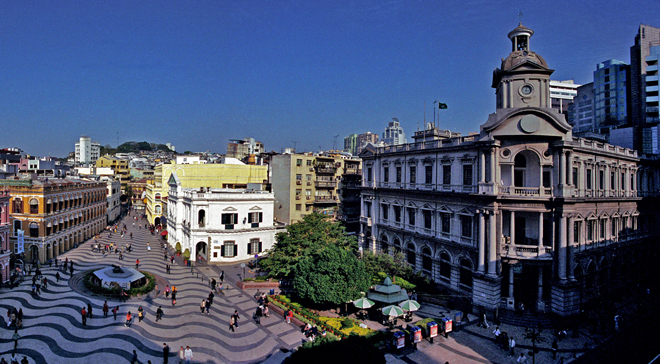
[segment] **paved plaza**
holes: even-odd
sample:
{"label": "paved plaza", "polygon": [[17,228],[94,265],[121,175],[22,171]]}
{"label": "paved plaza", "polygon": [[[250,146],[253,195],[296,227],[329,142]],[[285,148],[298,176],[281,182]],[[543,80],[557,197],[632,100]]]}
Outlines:
{"label": "paved plaza", "polygon": [[[0,309],[4,316],[9,308],[23,308],[24,318],[16,352],[19,358],[26,356],[30,363],[128,363],[136,349],[140,363],[163,363],[163,342],[171,347],[170,363],[178,363],[178,349],[189,345],[194,354],[194,363],[251,363],[277,359],[302,343],[303,336],[298,329],[276,317],[262,318],[261,325],[256,325],[251,318],[258,304],[251,296],[235,287],[236,278],[228,275],[223,293],[215,296],[209,316],[200,314],[200,303],[210,292],[209,282],[201,277],[213,277],[218,280],[221,267],[211,266],[194,267],[194,273],[180,261],[172,263],[170,275],[165,272],[166,262],[159,235],[151,235],[141,219],[142,229],[129,217],[124,220],[128,230],[134,236],[114,234],[109,239],[107,231],[101,234],[100,243],[132,244],[132,252],[125,253],[124,260],[118,260],[119,254],[112,253],[104,257],[102,252],[91,252],[91,240],[57,258],[74,262],[74,275],[60,271],[61,279],[56,283],[57,267],[42,266],[42,274],[49,279],[48,288],[34,298],[31,292],[31,277],[26,277],[18,288],[0,290]],[[118,264],[128,267],[134,266],[137,258],[141,261],[139,269],[156,275],[160,292],[124,301],[108,300],[110,308],[120,306],[116,322],[111,312],[104,318],[102,309],[105,298],[91,294],[84,289],[79,274],[88,270]],[[0,341],[0,357],[8,360],[13,350],[12,332],[5,324]],[[229,331],[229,318],[236,308],[241,316],[236,333]],[[90,302],[93,308],[93,318],[87,320],[87,326],[82,326],[81,311]],[[177,286],[176,306],[164,295],[165,285]],[[131,327],[124,326],[127,310],[135,316]],[[161,321],[155,322],[157,306],[162,306],[165,315]],[[146,316],[142,322],[137,321],[137,310],[142,305]],[[149,242],[151,250],[146,249]]]}

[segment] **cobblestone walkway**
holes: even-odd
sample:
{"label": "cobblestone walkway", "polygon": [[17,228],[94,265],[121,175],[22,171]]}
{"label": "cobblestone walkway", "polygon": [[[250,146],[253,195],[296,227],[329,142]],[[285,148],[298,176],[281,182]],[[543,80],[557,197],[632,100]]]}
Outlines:
{"label": "cobblestone walkway", "polygon": [[[60,271],[61,280],[57,283],[55,276],[58,271],[55,265],[42,267],[42,274],[49,279],[48,288],[36,297],[31,294],[31,277],[27,277],[18,288],[0,290],[0,311],[4,316],[9,308],[23,308],[24,316],[17,352],[19,359],[26,355],[30,363],[128,363],[136,349],[140,363],[163,363],[162,347],[165,341],[171,348],[170,363],[178,363],[178,349],[189,345],[194,352],[194,363],[249,363],[260,362],[294,348],[302,343],[303,335],[294,327],[273,316],[256,325],[251,317],[256,308],[255,300],[225,279],[225,293],[216,295],[209,315],[200,314],[199,303],[211,292],[207,278],[218,271],[217,267],[190,268],[176,262],[172,265],[170,275],[165,272],[164,250],[160,247],[160,238],[144,228],[145,220],[139,220],[143,227],[139,230],[130,217],[124,220],[133,237],[103,233],[100,243],[132,244],[132,252],[125,254],[124,260],[118,260],[118,254],[108,254],[105,258],[101,252],[92,252],[89,241],[57,258],[74,262],[74,277]],[[86,292],[79,278],[82,272],[115,264],[133,267],[137,258],[141,261],[139,269],[156,275],[161,294],[155,292],[123,302],[108,300],[110,308],[120,306],[116,322],[111,313],[105,318],[101,309],[106,298]],[[0,331],[0,356],[8,360],[13,350],[12,331],[5,326]],[[140,306],[145,310],[145,320],[138,322],[136,314],[130,327],[124,327],[127,310],[135,314]],[[166,285],[178,287],[176,307],[163,294]],[[81,322],[81,309],[89,303],[92,305],[94,314],[84,327]],[[230,316],[237,309],[241,317],[235,333],[228,330]],[[157,306],[162,306],[165,314],[161,321],[155,322]],[[146,249],[149,242],[152,250]]]}

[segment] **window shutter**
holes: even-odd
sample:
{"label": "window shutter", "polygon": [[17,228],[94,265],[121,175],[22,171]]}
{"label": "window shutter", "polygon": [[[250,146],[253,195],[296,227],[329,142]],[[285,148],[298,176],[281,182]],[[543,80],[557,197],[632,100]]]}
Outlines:
{"label": "window shutter", "polygon": [[263,213],[261,212],[259,212],[259,221],[257,222],[263,222]]}
{"label": "window shutter", "polygon": [[225,245],[221,245],[221,257],[225,257],[225,247],[226,247]]}
{"label": "window shutter", "polygon": [[248,255],[252,254],[252,245],[253,244],[249,243],[247,245],[247,253]]}
{"label": "window shutter", "polygon": [[238,254],[238,246],[239,248],[238,244],[234,244],[234,253],[233,257],[236,257]]}
{"label": "window shutter", "polygon": [[252,223],[253,221],[253,217],[252,213],[248,213],[248,223]]}
{"label": "window shutter", "polygon": [[262,250],[262,243],[263,242],[259,241],[258,246],[258,252],[259,254]]}

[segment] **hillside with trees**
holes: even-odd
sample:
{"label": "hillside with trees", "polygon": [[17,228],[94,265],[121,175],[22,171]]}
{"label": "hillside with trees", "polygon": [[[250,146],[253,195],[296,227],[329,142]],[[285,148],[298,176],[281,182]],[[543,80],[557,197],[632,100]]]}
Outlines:
{"label": "hillside with trees", "polygon": [[109,145],[101,146],[100,154],[102,155],[120,153],[138,153],[141,151],[156,151],[173,152],[164,144],[149,143],[145,141],[140,142],[131,141],[122,144],[116,148],[113,148]]}

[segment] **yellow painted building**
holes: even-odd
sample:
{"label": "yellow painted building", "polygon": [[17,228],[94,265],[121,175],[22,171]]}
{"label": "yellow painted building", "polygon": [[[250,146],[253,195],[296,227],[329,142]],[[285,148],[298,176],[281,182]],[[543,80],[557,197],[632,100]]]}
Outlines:
{"label": "yellow painted building", "polygon": [[112,156],[106,155],[99,158],[96,162],[96,167],[105,167],[110,168],[114,171],[115,175],[120,180],[121,184],[122,193],[125,193],[127,185],[130,180],[130,174],[129,161]]}
{"label": "yellow painted building", "polygon": [[172,173],[176,172],[183,188],[199,188],[203,187],[216,188],[247,188],[248,183],[262,184],[267,180],[268,166],[233,164],[176,164],[173,160],[171,163],[158,165],[154,170],[154,179],[147,182],[146,191],[146,206],[145,213],[150,224],[160,224],[163,213],[166,209],[167,198],[169,189],[168,181]]}
{"label": "yellow painted building", "polygon": [[19,232],[23,230],[24,238],[23,248],[27,262],[39,259],[42,263],[56,257],[92,237],[104,229],[107,223],[107,183],[84,179],[71,179],[39,178],[28,180],[0,180],[0,186],[6,186],[10,194],[11,241],[15,251],[21,250]]}

